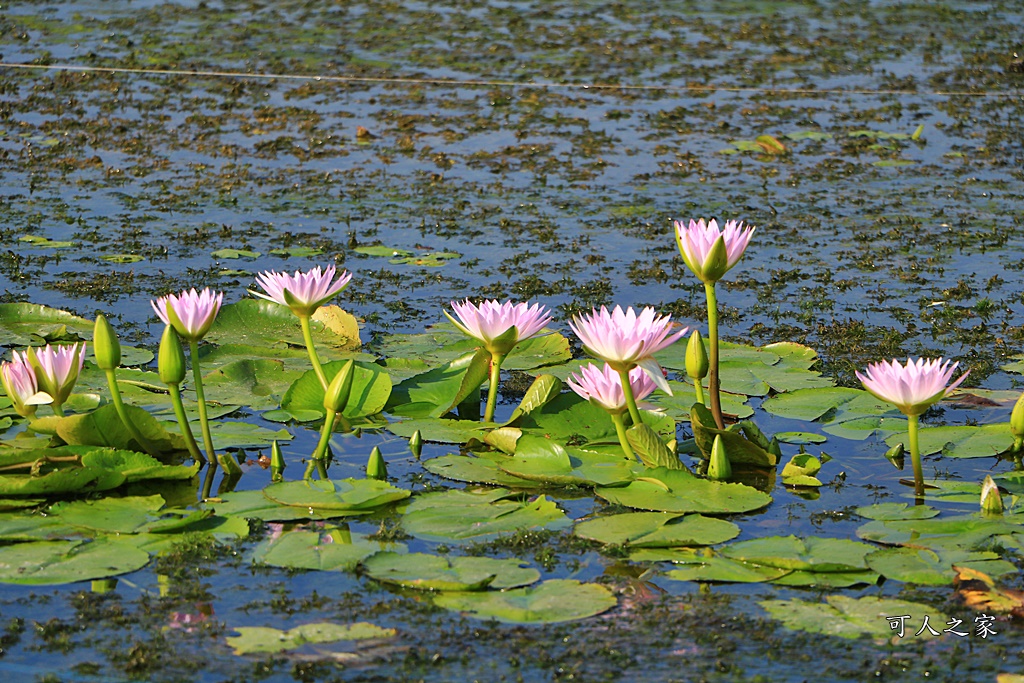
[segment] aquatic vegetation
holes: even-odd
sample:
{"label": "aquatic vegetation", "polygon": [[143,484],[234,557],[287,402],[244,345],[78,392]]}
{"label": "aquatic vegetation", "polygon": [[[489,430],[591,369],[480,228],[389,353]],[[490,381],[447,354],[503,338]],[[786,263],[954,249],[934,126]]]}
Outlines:
{"label": "aquatic vegetation", "polygon": [[607,411],[615,425],[617,434],[625,456],[630,459],[634,456],[628,440],[622,414],[627,411],[626,390],[632,395],[635,401],[643,400],[655,390],[656,386],[643,369],[637,366],[628,372],[628,389],[623,389],[621,376],[606,362],[600,369],[592,363],[581,367],[579,375],[573,374],[567,382],[568,387],[582,398],[592,401]]}

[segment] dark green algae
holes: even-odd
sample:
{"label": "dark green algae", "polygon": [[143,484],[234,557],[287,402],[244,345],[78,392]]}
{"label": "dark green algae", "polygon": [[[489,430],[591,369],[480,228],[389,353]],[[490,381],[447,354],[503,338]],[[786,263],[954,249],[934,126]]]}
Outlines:
{"label": "dark green algae", "polygon": [[[802,341],[822,353],[826,371],[848,384],[867,361],[911,353],[953,356],[971,366],[975,381],[1004,389],[1018,382],[997,368],[1024,345],[1021,223],[1024,216],[1021,76],[1008,69],[1023,17],[1017,3],[673,2],[447,2],[441,3],[72,3],[38,2],[5,6],[0,21],[2,61],[48,65],[239,72],[239,76],[0,69],[0,281],[5,302],[29,300],[89,315],[105,310],[136,343],[153,340],[148,298],[187,286],[214,286],[240,297],[255,272],[333,262],[356,273],[340,303],[366,320],[365,340],[437,322],[441,305],[464,296],[535,299],[556,307],[559,318],[600,304],[654,305],[688,323],[702,324],[703,292],[676,255],[671,220],[702,216],[745,219],[759,227],[752,248],[720,287],[725,337],[739,342]],[[884,646],[784,631],[754,604],[757,597],[806,593],[648,582],[587,548],[558,539],[514,538],[473,552],[521,556],[557,574],[604,581],[619,591],[621,606],[608,615],[565,626],[515,627],[464,619],[350,576],[316,576],[248,567],[241,548],[214,549],[191,543],[106,593],[8,587],[0,604],[0,670],[41,680],[761,680],[901,680],[992,680],[997,671],[1021,671],[1022,639],[1010,623],[991,642],[908,639]],[[222,642],[232,625],[288,625],[321,619],[364,620],[400,628],[400,640],[359,650],[344,668],[316,650],[290,657],[234,658]],[[462,257],[437,268],[397,265],[353,251],[375,242],[421,254],[452,250]],[[843,525],[832,508],[777,501],[774,512],[744,523],[770,526],[806,518]],[[720,153],[764,133],[781,139],[788,154]],[[898,596],[947,609],[948,592],[903,587]],[[198,613],[212,602],[215,612],[191,630],[168,627],[172,613]],[[892,496],[852,474],[836,491]],[[262,252],[256,260],[214,257],[224,247]],[[269,255],[276,248],[316,249],[312,258]],[[74,243],[57,249],[20,239],[27,235]],[[909,135],[923,123],[920,140],[862,135],[863,131]],[[783,136],[801,130],[828,136],[796,140]],[[103,260],[121,254],[142,256],[135,264]],[[261,78],[257,74],[298,74],[309,78]]]}

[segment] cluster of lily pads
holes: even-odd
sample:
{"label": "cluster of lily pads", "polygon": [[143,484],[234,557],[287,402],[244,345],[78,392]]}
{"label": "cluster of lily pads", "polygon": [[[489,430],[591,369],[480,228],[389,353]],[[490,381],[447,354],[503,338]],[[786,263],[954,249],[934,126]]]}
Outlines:
{"label": "cluster of lily pads", "polygon": [[[137,570],[185,531],[244,538],[251,518],[278,526],[251,554],[256,563],[305,569],[360,571],[381,582],[434,591],[437,605],[506,621],[557,621],[593,615],[617,604],[608,588],[565,580],[540,581],[541,573],[517,560],[408,553],[404,544],[377,541],[350,530],[347,521],[394,510],[404,533],[423,540],[456,545],[529,529],[568,530],[582,539],[623,550],[631,562],[673,563],[666,578],[835,588],[876,582],[882,577],[927,584],[946,582],[964,568],[998,578],[1015,567],[977,543],[995,539],[1005,548],[1022,549],[1022,516],[1013,510],[1024,483],[1018,471],[987,478],[985,484],[925,483],[920,455],[940,451],[954,458],[1016,454],[1024,439],[1024,403],[1018,402],[1009,425],[919,428],[918,417],[957,388],[966,375],[949,384],[956,365],[940,360],[879,363],[859,375],[867,390],[840,388],[814,370],[815,351],[791,342],[756,348],[719,341],[716,284],[740,259],[755,229],[739,222],[675,224],[680,254],[706,288],[709,342],[663,316],[652,308],[598,308],[569,322],[590,360],[574,360],[569,339],[548,327],[552,316],[541,304],[453,301],[449,322],[417,335],[392,335],[371,355],[362,352],[356,320],[330,302],[352,278],[331,268],[257,275],[257,298],[224,305],[222,293],[190,290],[157,298],[152,306],[165,327],[152,371],[153,353],[122,346],[110,323],[25,304],[0,304],[3,344],[28,346],[0,366],[7,402],[0,405],[0,428],[10,431],[0,450],[0,582],[63,583]],[[719,546],[740,534],[735,523],[714,517],[757,510],[769,506],[784,443],[801,445],[781,471],[783,485],[813,498],[828,455],[806,453],[803,447],[829,438],[808,432],[765,435],[751,419],[750,397],[765,397],[760,408],[776,416],[818,423],[828,435],[849,439],[886,436],[899,467],[904,446],[911,451],[917,507],[874,505],[857,510],[870,521],[857,534],[885,548],[853,540],[776,537]],[[378,447],[366,454],[365,477],[332,479],[329,470],[352,447],[345,435],[381,429],[406,438],[417,460],[424,441],[459,446],[459,452],[425,460],[422,469],[468,487],[416,494],[388,483],[388,468]],[[267,422],[321,425],[317,446],[307,454],[303,478],[286,482],[283,443],[292,433],[219,418],[240,409],[255,411]],[[124,488],[145,480],[190,481],[208,464],[198,506],[169,509],[161,496],[139,496]],[[590,489],[598,500],[637,511],[597,516],[575,524],[544,492],[567,487]],[[273,483],[262,490],[233,492],[249,449],[268,449]],[[529,373],[535,377],[507,419],[495,422],[502,369]],[[922,505],[925,494],[950,501],[981,500],[984,514],[934,521],[937,511]],[[121,497],[51,501],[119,489]],[[212,495],[213,473],[219,464],[226,474],[217,496]],[[679,421],[688,421],[690,438],[679,439]],[[1015,496],[1005,512],[1000,487]],[[16,511],[42,508],[50,514],[35,517]],[[971,527],[969,539],[949,530]],[[187,384],[186,345],[193,374]]]}

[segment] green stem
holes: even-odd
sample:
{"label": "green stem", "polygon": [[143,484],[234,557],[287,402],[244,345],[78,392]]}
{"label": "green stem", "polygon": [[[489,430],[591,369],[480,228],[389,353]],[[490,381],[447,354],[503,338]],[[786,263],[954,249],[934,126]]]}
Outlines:
{"label": "green stem", "polygon": [[325,458],[330,439],[333,429],[334,422],[336,417],[336,411],[331,410],[327,410],[326,418],[322,428],[318,444],[313,455],[313,459],[319,461]]}
{"label": "green stem", "polygon": [[194,382],[198,405],[202,434],[206,451],[211,467],[216,464],[217,460],[210,429],[207,408],[198,357],[198,341],[189,340],[189,344]]}
{"label": "green stem", "polygon": [[200,463],[205,463],[206,459],[200,450],[194,436],[186,414],[184,408],[181,396],[180,387],[174,384],[169,384],[168,387],[171,395],[173,408],[188,449],[193,458]]}
{"label": "green stem", "polygon": [[143,436],[136,425],[129,417],[121,396],[117,382],[115,369],[111,368],[105,370],[106,379],[110,390],[113,403],[121,421],[128,430],[135,441],[151,456],[157,457],[158,455],[151,443]]}
{"label": "green stem", "polygon": [[616,368],[619,374],[621,385],[633,426],[642,424],[642,420],[636,402],[629,379],[629,374],[630,370],[627,368]]}
{"label": "green stem", "polygon": [[204,479],[200,501],[204,501],[210,497],[216,469],[212,464],[207,470]]}
{"label": "green stem", "polygon": [[325,391],[328,385],[328,382],[314,347],[310,324],[310,317],[306,315],[298,315],[302,332],[312,366],[313,369]]}
{"label": "green stem", "polygon": [[697,401],[701,404],[706,404],[706,401],[703,389],[701,379],[693,379],[694,384],[696,397]]}
{"label": "green stem", "polygon": [[493,421],[497,398],[499,381],[500,381],[500,368],[505,356],[497,355],[492,355],[489,377],[489,384],[487,400],[483,419],[484,423]]}
{"label": "green stem", "polygon": [[923,474],[918,439],[919,415],[910,415],[908,418],[908,432],[915,486],[915,495],[920,498],[924,496],[924,487]]}
{"label": "green stem", "polygon": [[62,418],[66,416],[62,408],[62,404],[52,403],[51,407],[55,415]]}
{"label": "green stem", "polygon": [[718,325],[718,319],[717,298],[715,288],[716,282],[705,282],[705,288],[707,303],[709,334],[709,380],[710,408],[718,429],[725,429],[720,399],[719,360]]}
{"label": "green stem", "polygon": [[610,413],[611,417],[616,429],[617,435],[624,454],[630,460],[637,459],[627,439],[626,430],[621,413]]}

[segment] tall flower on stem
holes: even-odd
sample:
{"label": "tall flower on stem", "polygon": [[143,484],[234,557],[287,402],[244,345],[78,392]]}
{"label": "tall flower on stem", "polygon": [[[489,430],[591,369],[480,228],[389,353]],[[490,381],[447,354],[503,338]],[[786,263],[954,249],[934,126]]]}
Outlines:
{"label": "tall flower on stem", "polygon": [[537,334],[550,322],[551,317],[546,307],[536,304],[521,303],[513,304],[510,300],[503,303],[491,299],[476,305],[467,300],[463,302],[450,302],[458,320],[444,311],[445,316],[463,333],[480,341],[491,356],[491,362],[487,402],[483,419],[488,422],[492,421],[495,412],[501,364],[516,344]]}
{"label": "tall flower on stem", "polygon": [[38,405],[51,403],[53,399],[49,394],[39,391],[35,373],[26,354],[13,351],[12,356],[13,360],[0,363],[0,382],[12,403],[14,409],[19,415],[30,419],[34,417]]}
{"label": "tall flower on stem", "polygon": [[39,390],[52,397],[52,407],[55,414],[64,417],[62,406],[68,398],[83,366],[86,347],[85,343],[76,344],[53,347],[49,345],[43,348],[30,347],[26,353],[27,360],[33,369]]}
{"label": "tall flower on stem", "polygon": [[905,365],[896,360],[869,364],[865,373],[855,372],[866,390],[881,400],[891,403],[908,417],[908,434],[915,481],[915,494],[920,497],[924,495],[923,477],[918,439],[919,417],[932,405],[948,395],[965,380],[970,371],[962,375],[950,385],[949,381],[959,364],[941,358],[932,360],[920,358],[915,362],[909,358]]}
{"label": "tall flower on stem", "polygon": [[157,452],[127,413],[127,409],[122,399],[116,377],[116,373],[121,361],[121,348],[116,332],[104,315],[98,314],[94,325],[93,346],[95,361],[97,366],[104,371],[111,394],[112,402],[122,423],[142,449],[152,456],[156,456]]}
{"label": "tall flower on stem", "polygon": [[583,343],[584,349],[588,354],[606,362],[619,374],[620,384],[624,389],[625,399],[633,424],[641,424],[641,419],[629,378],[630,371],[639,366],[655,385],[671,395],[671,390],[653,354],[673,344],[689,331],[684,327],[673,333],[671,316],[657,316],[653,307],[646,307],[638,315],[630,306],[625,312],[617,305],[611,313],[604,306],[600,310],[594,309],[590,315],[576,316],[570,322],[570,327]]}
{"label": "tall flower on stem", "polygon": [[166,384],[170,393],[176,418],[190,454],[198,462],[203,463],[207,460],[200,451],[193,434],[182,402],[180,386],[187,374],[184,352],[180,339],[171,326],[167,325],[164,329],[158,352],[158,370],[161,381]]}
{"label": "tall flower on stem", "polygon": [[[171,326],[189,345],[193,375],[205,448],[211,464],[218,462],[213,443],[199,362],[198,343],[209,330],[218,314],[223,298],[223,293],[215,293],[208,289],[198,293],[194,288],[176,295],[166,295],[150,303],[158,317],[167,325]],[[237,464],[229,455],[222,463],[227,471],[234,472],[239,469]]]}
{"label": "tall flower on stem", "polygon": [[716,284],[741,258],[756,228],[737,221],[728,221],[722,230],[714,219],[707,223],[701,219],[697,221],[691,220],[688,225],[681,221],[675,221],[676,241],[684,262],[704,284],[707,301],[710,350],[709,389],[712,414],[719,429],[724,429],[720,398],[718,316]]}
{"label": "tall flower on stem", "polygon": [[[575,393],[608,411],[615,426],[618,439],[626,457],[631,459],[635,457],[626,436],[626,430],[622,416],[628,409],[626,394],[623,387],[620,373],[606,363],[600,369],[592,363],[582,367],[579,375],[573,374],[567,382],[569,386]],[[656,385],[640,366],[628,371],[628,389],[635,400],[643,400],[655,390]]]}
{"label": "tall flower on stem", "polygon": [[326,390],[328,383],[314,347],[310,325],[310,319],[317,309],[345,288],[352,278],[351,272],[343,271],[335,281],[336,268],[330,265],[323,270],[318,266],[306,272],[296,271],[291,275],[274,271],[266,271],[256,276],[256,282],[267,294],[249,290],[255,296],[289,307],[299,319],[304,339],[312,366],[322,386]]}

